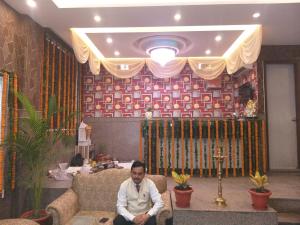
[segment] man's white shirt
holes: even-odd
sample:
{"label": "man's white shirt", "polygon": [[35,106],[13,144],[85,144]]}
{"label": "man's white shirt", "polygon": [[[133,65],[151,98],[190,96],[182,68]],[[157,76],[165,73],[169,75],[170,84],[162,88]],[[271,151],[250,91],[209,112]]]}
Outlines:
{"label": "man's white shirt", "polygon": [[[152,216],[156,215],[163,206],[163,202],[161,196],[156,187],[153,181],[145,177],[140,184],[140,189],[138,193],[136,185],[132,179],[133,178],[129,178],[122,183],[118,192],[117,209],[118,214],[123,216],[127,221],[132,221],[136,215],[148,213],[151,217]],[[153,201],[153,206],[151,205]]]}

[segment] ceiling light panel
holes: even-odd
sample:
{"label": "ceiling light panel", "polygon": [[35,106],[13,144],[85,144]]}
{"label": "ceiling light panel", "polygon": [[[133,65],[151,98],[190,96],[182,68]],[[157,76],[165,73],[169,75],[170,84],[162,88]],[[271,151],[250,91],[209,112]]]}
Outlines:
{"label": "ceiling light panel", "polygon": [[300,0],[242,0],[194,0],[190,1],[186,0],[143,0],[144,1],[138,0],[112,0],[108,1],[94,0],[52,0],[58,8],[83,8],[106,7],[139,7],[154,6],[166,6],[189,5],[213,5],[236,4],[267,4],[290,3],[299,3]]}
{"label": "ceiling light panel", "polygon": [[27,0],[26,2],[29,7],[34,8],[38,5],[37,4],[34,0]]}

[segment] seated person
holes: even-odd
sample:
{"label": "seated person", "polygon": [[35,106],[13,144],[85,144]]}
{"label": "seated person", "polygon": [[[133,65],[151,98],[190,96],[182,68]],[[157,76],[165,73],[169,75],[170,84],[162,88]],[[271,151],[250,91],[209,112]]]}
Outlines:
{"label": "seated person", "polygon": [[[118,215],[114,220],[113,224],[116,225],[156,225],[156,215],[163,206],[163,202],[160,194],[158,191],[154,182],[147,178],[145,178],[145,164],[139,161],[135,161],[132,165],[131,170],[131,177],[124,181],[121,185],[118,193],[117,208]],[[155,203],[151,209],[152,203]]]}

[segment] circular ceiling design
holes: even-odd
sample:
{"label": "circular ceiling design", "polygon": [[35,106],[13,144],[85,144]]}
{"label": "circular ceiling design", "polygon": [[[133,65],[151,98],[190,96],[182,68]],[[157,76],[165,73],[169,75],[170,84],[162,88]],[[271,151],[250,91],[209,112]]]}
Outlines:
{"label": "circular ceiling design", "polygon": [[161,47],[170,48],[175,50],[177,55],[179,55],[185,53],[189,50],[190,50],[192,46],[192,42],[190,41],[186,38],[180,36],[170,35],[155,35],[153,36],[149,36],[140,38],[136,40],[133,44],[134,47],[136,51],[142,54],[148,53],[146,54],[150,55],[150,50],[155,49]]}

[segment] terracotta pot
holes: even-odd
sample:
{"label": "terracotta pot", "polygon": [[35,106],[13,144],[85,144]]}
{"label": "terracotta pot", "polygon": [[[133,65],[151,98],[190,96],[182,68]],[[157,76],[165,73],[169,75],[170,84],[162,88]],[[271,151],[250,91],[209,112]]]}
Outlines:
{"label": "terracotta pot", "polygon": [[193,190],[194,189],[186,190],[179,190],[174,188],[175,195],[176,199],[176,206],[182,208],[186,208],[190,207],[190,203],[191,197]]}
{"label": "terracotta pot", "polygon": [[255,189],[251,189],[247,191],[250,193],[252,200],[252,205],[254,209],[261,210],[266,210],[268,207],[268,201],[270,195],[271,197],[272,192],[266,189],[266,192],[261,193],[257,192],[256,191]]}
{"label": "terracotta pot", "polygon": [[35,211],[31,210],[29,211],[24,212],[21,216],[21,218],[28,219],[32,220],[40,224],[41,225],[47,225],[49,220],[50,220],[50,214],[47,213],[46,210],[40,210],[40,213],[41,217],[39,218],[35,218],[37,219],[32,218],[33,212]]}

